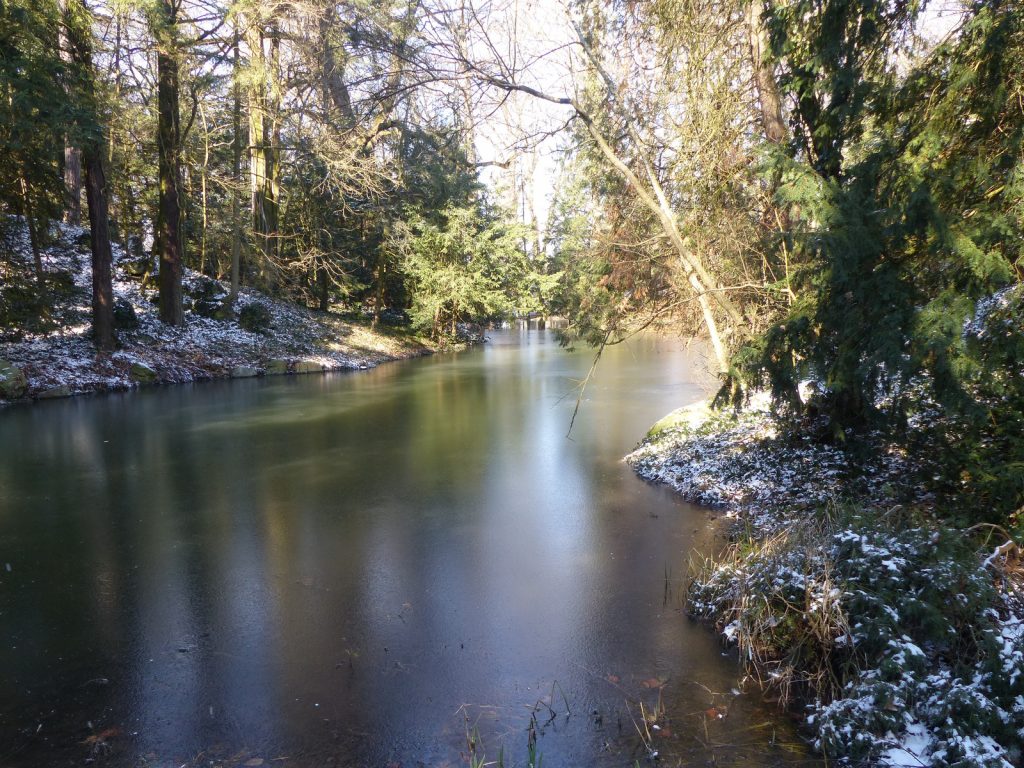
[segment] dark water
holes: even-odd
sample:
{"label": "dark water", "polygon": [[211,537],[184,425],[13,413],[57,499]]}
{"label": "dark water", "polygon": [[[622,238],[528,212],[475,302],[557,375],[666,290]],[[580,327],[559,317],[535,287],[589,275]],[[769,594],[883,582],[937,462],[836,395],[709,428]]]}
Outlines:
{"label": "dark water", "polygon": [[[566,353],[541,331],[495,335],[493,344],[467,353],[393,364],[363,373],[214,383],[20,407],[0,412],[0,767],[86,765],[444,766],[467,765],[472,757],[526,766],[532,744],[546,766],[630,766],[648,761],[647,730],[663,765],[774,765],[807,760],[788,721],[752,696],[736,697],[737,665],[709,631],[686,620],[680,604],[688,552],[714,546],[712,517],[638,480],[620,460],[658,416],[702,395],[699,356],[676,341],[644,339],[606,351],[570,438],[565,437],[578,383],[590,366],[590,352]],[[662,728],[645,730],[640,704]]]}

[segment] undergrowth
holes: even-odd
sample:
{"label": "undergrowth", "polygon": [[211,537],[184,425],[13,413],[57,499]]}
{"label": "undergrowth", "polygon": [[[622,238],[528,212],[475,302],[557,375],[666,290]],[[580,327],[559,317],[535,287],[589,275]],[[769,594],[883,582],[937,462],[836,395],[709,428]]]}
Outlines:
{"label": "undergrowth", "polygon": [[[1024,632],[1019,609],[1014,551],[1006,547],[983,562],[977,554],[979,542],[969,534],[939,525],[924,512],[898,507],[885,512],[833,505],[815,513],[808,513],[782,531],[762,536],[748,530],[719,558],[699,565],[688,596],[691,614],[713,621],[738,648],[749,673],[784,702],[811,701],[808,722],[816,732],[817,746],[830,758],[856,763],[882,762],[937,766],[1019,766],[1024,735]],[[916,762],[899,763],[903,754]]]}

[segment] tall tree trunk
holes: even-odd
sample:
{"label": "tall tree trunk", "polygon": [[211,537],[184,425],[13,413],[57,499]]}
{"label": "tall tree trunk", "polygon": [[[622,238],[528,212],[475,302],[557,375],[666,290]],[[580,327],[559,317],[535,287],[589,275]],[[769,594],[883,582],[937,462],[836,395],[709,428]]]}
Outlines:
{"label": "tall tree trunk", "polygon": [[[100,350],[111,350],[115,344],[113,315],[112,254],[110,239],[107,184],[102,164],[104,142],[97,122],[98,118],[95,114],[90,117],[94,124],[84,134],[90,137],[81,148],[81,157],[85,172],[85,181],[90,229],[90,242],[92,257],[92,301],[94,341]],[[91,35],[92,15],[84,0],[78,0],[78,5],[66,4],[63,10],[66,30],[74,63],[84,71],[85,76],[82,80],[87,91],[80,100],[88,104],[93,103],[94,78]]]}
{"label": "tall tree trunk", "polygon": [[280,31],[276,22],[270,25],[270,52],[268,74],[269,95],[267,114],[267,142],[264,202],[266,219],[266,241],[265,251],[270,258],[269,271],[272,280],[280,260],[280,245],[279,228],[280,224],[281,116],[282,89],[280,65]]}
{"label": "tall tree trunk", "polygon": [[92,146],[83,147],[86,193],[90,226],[90,242],[92,254],[92,293],[93,331],[96,346],[104,350],[112,349],[115,343],[113,313],[112,268],[112,255],[109,225],[107,186],[102,160],[102,142]]}
{"label": "tall tree trunk", "polygon": [[182,325],[184,321],[182,287],[183,244],[181,228],[181,202],[180,198],[181,178],[180,158],[181,146],[179,102],[179,66],[177,44],[177,8],[174,0],[162,0],[156,11],[154,31],[157,42],[158,92],[158,131],[159,219],[158,224],[160,253],[159,280],[159,308],[161,321],[171,325]]}
{"label": "tall tree trunk", "polygon": [[[207,249],[208,211],[208,172],[210,156],[210,131],[202,101],[198,99],[198,108],[202,124],[204,149],[200,180],[201,214],[199,269],[200,274],[207,274],[207,269],[206,259]],[[215,269],[214,274],[219,270]]]}
{"label": "tall tree trunk", "polygon": [[262,22],[255,11],[248,20],[246,32],[246,42],[249,50],[248,95],[249,160],[251,225],[254,239],[263,253],[266,262],[266,244],[267,222],[265,201],[266,177],[266,129],[265,125],[266,103],[266,67],[264,57]]}
{"label": "tall tree trunk", "polygon": [[241,166],[242,144],[240,67],[239,34],[237,21],[234,29],[233,52],[233,93],[232,126],[233,130],[232,147],[231,221],[232,231],[229,304],[236,300],[240,289],[241,267],[242,232],[240,205],[241,185]]}
{"label": "tall tree trunk", "polygon": [[[78,226],[81,222],[81,216],[82,162],[80,149],[74,145],[70,136],[66,134],[65,139],[63,172],[65,205],[64,216],[65,223]],[[69,63],[73,61],[72,47],[69,40],[69,33],[63,24],[58,33],[58,39],[61,59]],[[61,13],[66,16],[68,0],[61,0]]]}

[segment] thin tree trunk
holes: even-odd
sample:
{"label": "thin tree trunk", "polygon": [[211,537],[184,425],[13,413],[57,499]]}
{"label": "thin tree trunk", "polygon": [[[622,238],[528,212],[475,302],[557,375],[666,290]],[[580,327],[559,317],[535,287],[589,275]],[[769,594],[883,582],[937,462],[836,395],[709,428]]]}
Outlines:
{"label": "thin tree trunk", "polygon": [[36,280],[41,291],[44,286],[44,275],[40,248],[36,226],[36,221],[32,204],[30,190],[26,177],[23,172],[19,177],[23,213],[28,230],[31,250],[32,250]]}
{"label": "thin tree trunk", "polygon": [[[649,183],[648,190],[638,175],[621,159],[607,141],[592,119],[575,100],[563,99],[561,103],[570,103],[581,118],[598,147],[608,160],[633,187],[640,200],[657,216],[664,232],[678,254],[685,276],[697,295],[708,332],[714,347],[720,373],[725,374],[729,368],[727,351],[717,327],[707,294],[712,296],[719,307],[723,309],[737,328],[746,325],[743,316],[706,269],[699,255],[692,252],[678,225],[675,214],[654,169],[641,153],[639,159]],[[606,84],[609,98],[616,101],[618,90],[616,85],[588,44],[581,28],[575,24],[577,37],[592,64]],[[627,103],[623,113],[628,134],[639,149],[646,145],[630,116],[632,105]]]}
{"label": "thin tree trunk", "polygon": [[[77,226],[81,223],[82,162],[80,149],[73,144],[70,136],[66,134],[65,139],[63,172],[65,205],[64,218],[65,223]],[[61,59],[66,62],[71,62],[73,56],[70,43],[68,30],[62,25],[58,33],[58,41]],[[67,0],[61,0],[61,13],[67,15]]]}
{"label": "thin tree trunk", "polygon": [[177,9],[173,0],[162,0],[157,12],[160,16],[156,24],[158,80],[158,145],[160,260],[158,284],[160,319],[170,325],[182,325],[184,321],[182,287],[183,245],[181,227],[181,203],[180,199],[181,179],[180,156],[179,68],[177,46]]}
{"label": "thin tree trunk", "polygon": [[233,106],[232,115],[233,129],[232,152],[231,218],[232,236],[229,304],[236,300],[240,289],[242,234],[240,203],[242,138],[241,133],[241,101],[239,37],[237,21],[234,32],[233,51]]}
{"label": "thin tree trunk", "polygon": [[64,168],[65,208],[64,221],[68,224],[78,226],[81,222],[82,157],[80,149],[71,145],[69,141],[65,144],[64,155]]}
{"label": "thin tree trunk", "polygon": [[206,274],[206,246],[208,223],[208,201],[207,197],[208,177],[208,170],[210,155],[210,134],[204,108],[200,99],[198,105],[203,131],[204,151],[201,169],[200,185],[201,205],[201,222],[200,241],[199,270],[200,274]]}
{"label": "thin tree trunk", "polygon": [[268,111],[266,165],[264,198],[266,221],[266,241],[265,251],[272,261],[267,267],[272,281],[280,261],[280,242],[279,231],[280,221],[281,119],[280,114],[282,98],[280,63],[280,30],[275,22],[270,28],[270,51],[268,81],[269,88]]}
{"label": "thin tree trunk", "polygon": [[248,96],[249,158],[251,224],[254,237],[264,255],[260,268],[265,270],[267,238],[267,222],[265,198],[266,180],[266,128],[265,124],[266,104],[266,68],[264,58],[262,23],[258,18],[249,18],[246,33],[246,40],[249,51]]}

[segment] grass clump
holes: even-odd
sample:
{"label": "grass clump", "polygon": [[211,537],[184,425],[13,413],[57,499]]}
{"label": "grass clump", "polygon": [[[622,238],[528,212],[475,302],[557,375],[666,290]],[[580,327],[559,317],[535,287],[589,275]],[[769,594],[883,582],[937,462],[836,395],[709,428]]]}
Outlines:
{"label": "grass clump", "polygon": [[797,698],[813,702],[808,722],[817,732],[817,746],[831,758],[854,762],[898,759],[904,751],[924,766],[1008,766],[1020,761],[1020,745],[1024,740],[1024,628],[1009,607],[1020,595],[995,586],[996,579],[1007,578],[1007,559],[981,561],[971,535],[939,525],[923,513],[897,508],[888,512],[833,506],[769,536],[743,535],[721,559],[701,565],[689,591],[689,609],[693,615],[712,620],[738,647],[749,672],[784,702]]}

